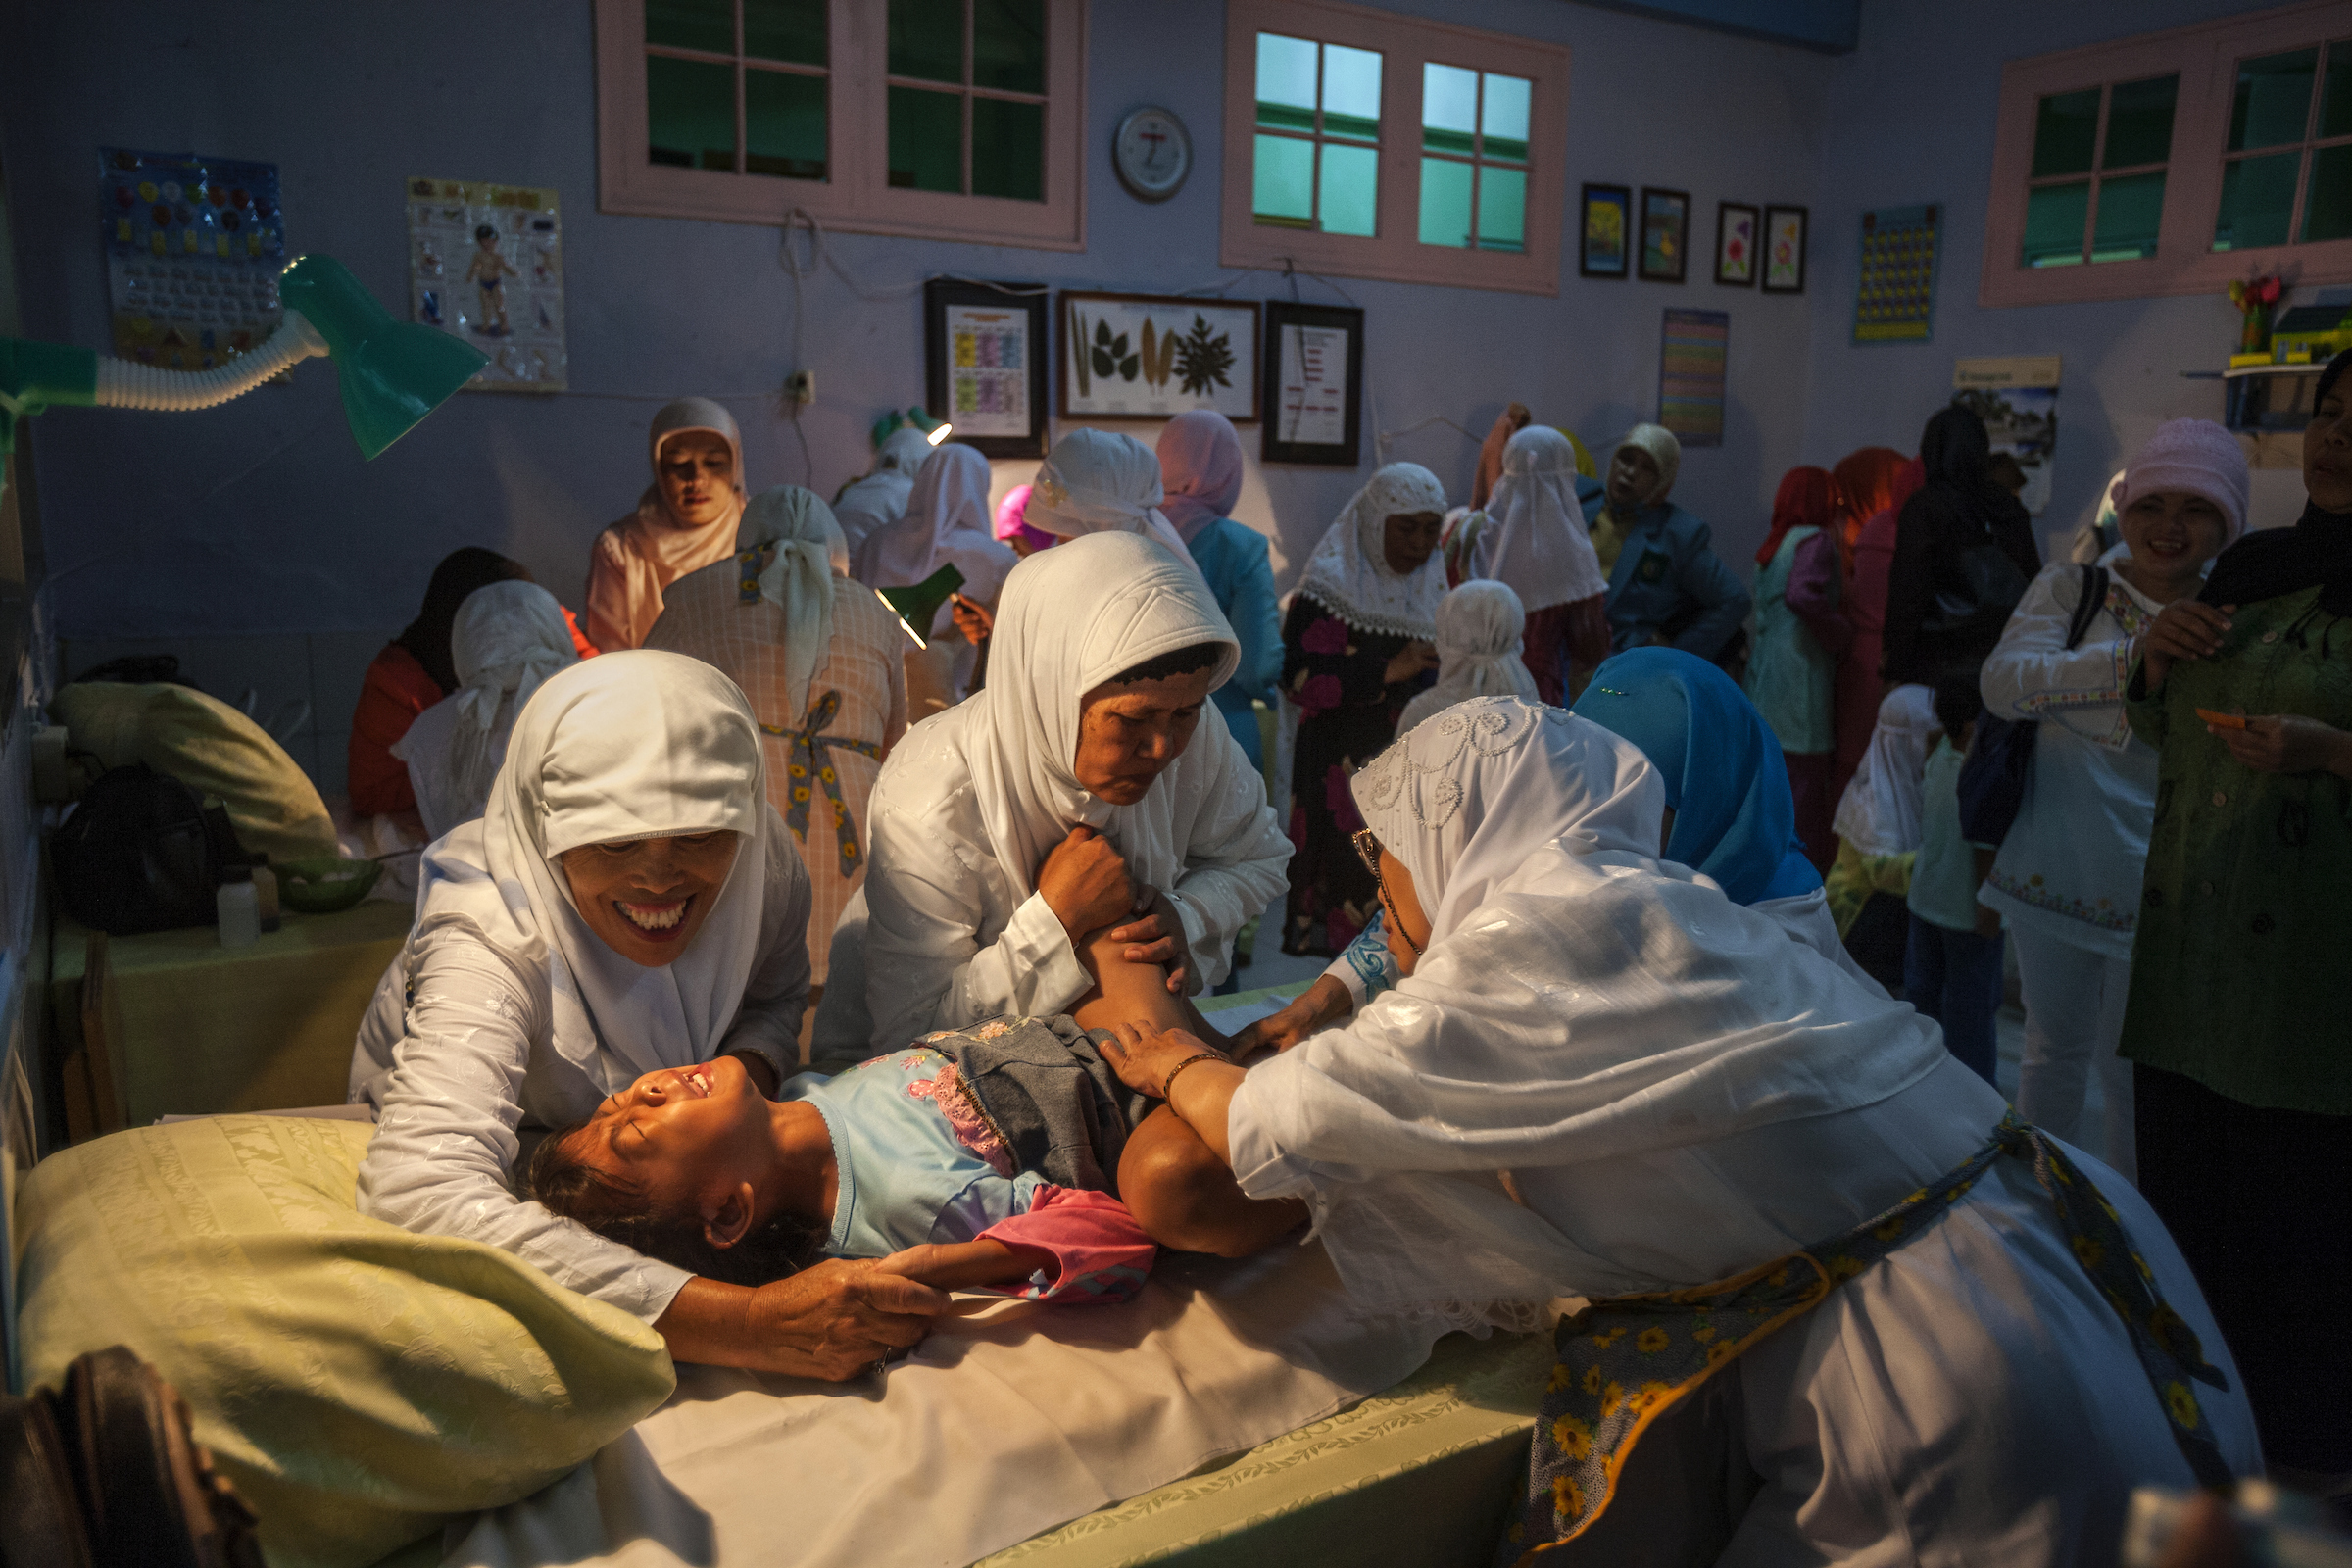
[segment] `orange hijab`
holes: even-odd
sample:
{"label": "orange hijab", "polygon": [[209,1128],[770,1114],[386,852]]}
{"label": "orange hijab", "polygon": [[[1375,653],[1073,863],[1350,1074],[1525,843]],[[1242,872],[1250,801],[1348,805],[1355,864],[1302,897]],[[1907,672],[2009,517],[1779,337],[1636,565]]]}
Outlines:
{"label": "orange hijab", "polygon": [[1830,471],[1816,466],[1799,466],[1788,471],[1781,481],[1775,500],[1771,530],[1756,556],[1758,566],[1768,565],[1792,528],[1805,525],[1829,530],[1835,519],[1837,483]]}
{"label": "orange hijab", "polygon": [[1850,565],[1852,549],[1866,520],[1899,502],[1895,493],[1898,476],[1908,460],[1897,451],[1882,447],[1864,447],[1843,458],[1832,470],[1838,489],[1837,511],[1841,554]]}

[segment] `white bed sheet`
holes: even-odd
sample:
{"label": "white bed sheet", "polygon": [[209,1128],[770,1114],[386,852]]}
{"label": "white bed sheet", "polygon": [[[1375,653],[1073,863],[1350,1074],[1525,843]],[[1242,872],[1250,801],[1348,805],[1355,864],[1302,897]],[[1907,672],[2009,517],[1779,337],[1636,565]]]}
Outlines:
{"label": "white bed sheet", "polygon": [[449,1531],[445,1568],[527,1568],[789,1563],[805,1568],[960,1565],[1333,1413],[1412,1374],[1426,1359],[1437,1333],[1428,1325],[1355,1318],[1319,1245],[1308,1243],[1231,1262],[1192,1255],[1166,1258],[1134,1300],[1107,1307],[1006,1302],[950,1321],[879,1378],[839,1386],[684,1366],[674,1397],[595,1459],[534,1496]]}

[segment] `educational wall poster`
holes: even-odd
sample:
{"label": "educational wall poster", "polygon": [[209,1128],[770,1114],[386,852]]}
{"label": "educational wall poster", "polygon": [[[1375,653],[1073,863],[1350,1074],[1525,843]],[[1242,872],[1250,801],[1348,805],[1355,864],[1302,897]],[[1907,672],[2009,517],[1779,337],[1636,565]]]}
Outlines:
{"label": "educational wall poster", "polygon": [[1668,310],[1664,312],[1658,423],[1676,435],[1684,447],[1716,447],[1723,442],[1729,313],[1708,311]]}
{"label": "educational wall poster", "polygon": [[1046,453],[1048,286],[1041,283],[972,281],[935,276],[924,283],[926,411],[951,421],[956,441],[973,446],[992,459],[1039,458]]}
{"label": "educational wall poster", "polygon": [[2055,406],[2060,382],[2061,358],[2055,355],[1962,359],[1955,361],[1953,404],[1972,409],[1984,421],[1995,460],[1995,478],[2000,478],[1998,459],[2004,454],[2012,459],[2017,472],[2007,479],[2031,514],[2039,516],[2049,502],[2057,422]]}
{"label": "educational wall poster", "polygon": [[1582,188],[1580,270],[1581,276],[1622,278],[1629,274],[1629,253],[1628,238],[1631,230],[1632,189],[1625,185],[1586,184]]}
{"label": "educational wall poster", "polygon": [[1932,334],[1932,310],[1937,270],[1940,205],[1924,205],[1863,212],[1861,222],[1861,267],[1852,332],[1853,343],[1929,342]]}
{"label": "educational wall poster", "polygon": [[491,360],[466,384],[469,389],[561,392],[567,384],[560,202],[557,189],[413,176],[407,181],[413,318],[461,338],[489,355]]}
{"label": "educational wall poster", "polygon": [[1255,301],[1234,302],[1221,299],[1066,291],[1058,295],[1063,343],[1059,358],[1060,411],[1065,419],[1165,418],[1195,408],[1211,408],[1238,423],[1258,419],[1258,307]]}
{"label": "educational wall poster", "polygon": [[1265,409],[1261,460],[1354,467],[1358,463],[1363,364],[1363,311],[1357,309],[1270,301],[1266,305],[1267,345],[1262,401]]}
{"label": "educational wall poster", "polygon": [[287,260],[276,164],[113,148],[100,148],[100,221],[110,288],[112,346],[117,357],[171,368],[207,369],[258,345],[275,330],[283,315],[275,282]]}

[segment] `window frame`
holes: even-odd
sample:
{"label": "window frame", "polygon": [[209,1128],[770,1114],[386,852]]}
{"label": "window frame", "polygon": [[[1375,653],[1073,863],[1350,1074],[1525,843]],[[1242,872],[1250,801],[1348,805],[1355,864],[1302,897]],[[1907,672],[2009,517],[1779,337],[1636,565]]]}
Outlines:
{"label": "window frame", "polygon": [[[776,225],[791,208],[803,208],[825,226],[840,230],[1073,252],[1085,250],[1086,0],[1047,0],[1047,74],[1044,109],[1044,201],[894,188],[887,184],[888,8],[874,0],[827,0],[827,179],[822,181],[655,165],[644,154],[649,141],[644,0],[595,0],[599,211],[614,214]],[[1026,98],[969,83],[971,40],[967,26],[964,157],[967,178],[972,151],[969,104],[974,97]],[[737,147],[743,156],[742,90],[737,93]],[[811,74],[814,69],[778,63],[786,74]],[[943,83],[913,83],[929,90],[947,90]]]}
{"label": "window frame", "polygon": [[[1295,267],[1317,273],[1551,295],[1559,293],[1561,236],[1568,180],[1566,125],[1572,51],[1564,45],[1397,15],[1332,0],[1227,0],[1219,262],[1226,268]],[[1256,39],[1260,30],[1375,51],[1383,56],[1376,235],[1358,237],[1253,221]],[[1523,250],[1518,252],[1422,244],[1419,235],[1423,64],[1432,62],[1532,80]]]}
{"label": "window frame", "polygon": [[[2299,4],[2007,63],[2003,66],[1979,297],[1985,308],[2221,293],[2232,279],[2284,272],[2300,287],[2352,281],[2352,238],[2214,252],[2211,248],[2222,189],[2229,126],[2239,62],[2352,36],[2352,0],[2308,0]],[[2035,269],[2021,265],[2037,107],[2042,97],[2098,87],[2102,106],[2092,176],[2098,184],[2136,171],[2097,169],[2107,133],[2106,112],[2114,86],[2176,73],[2180,76],[2166,169],[2165,200],[2155,257]],[[2085,220],[2086,244],[2096,225],[2096,198]]]}

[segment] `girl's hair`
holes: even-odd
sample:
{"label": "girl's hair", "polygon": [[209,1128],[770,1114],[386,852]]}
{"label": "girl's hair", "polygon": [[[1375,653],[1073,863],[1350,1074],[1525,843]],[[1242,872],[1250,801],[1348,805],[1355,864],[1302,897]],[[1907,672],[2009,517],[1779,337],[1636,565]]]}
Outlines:
{"label": "girl's hair", "polygon": [[780,1211],[731,1247],[717,1247],[708,1237],[703,1219],[689,1208],[663,1213],[653,1208],[642,1187],[611,1175],[577,1156],[570,1145],[587,1123],[582,1121],[550,1134],[535,1151],[526,1173],[527,1194],[559,1216],[575,1220],[600,1235],[687,1272],[726,1283],[756,1287],[795,1273],[818,1260],[829,1232],[808,1216]]}

